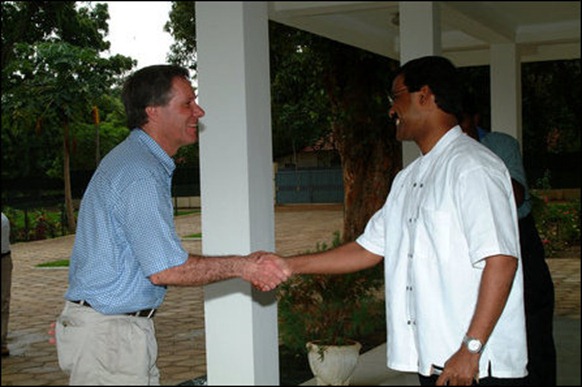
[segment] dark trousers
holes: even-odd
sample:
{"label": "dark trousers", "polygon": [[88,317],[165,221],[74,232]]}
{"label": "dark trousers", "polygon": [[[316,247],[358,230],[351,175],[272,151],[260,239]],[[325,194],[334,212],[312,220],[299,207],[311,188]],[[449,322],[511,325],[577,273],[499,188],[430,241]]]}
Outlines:
{"label": "dark trousers", "polygon": [[[481,385],[490,386],[522,386],[526,385],[526,378],[497,378],[491,376],[491,365],[489,362],[488,372],[488,376],[481,378],[477,383],[474,379],[471,385],[474,386],[483,386]],[[435,374],[427,377],[422,375],[418,374],[420,385],[425,386],[436,385],[437,380],[439,375]]]}
{"label": "dark trousers", "polygon": [[[472,386],[523,386],[525,382],[525,379],[497,378],[491,377],[487,377],[479,380],[479,384],[473,381]],[[419,380],[421,386],[431,386],[436,385],[436,380],[438,379],[438,375],[432,375],[429,377],[423,376],[419,374]]]}
{"label": "dark trousers", "polygon": [[528,354],[528,376],[526,380],[527,385],[556,385],[557,362],[555,345],[553,335],[553,320],[555,300],[554,287],[549,269],[545,259],[545,254],[543,245],[537,230],[533,216],[531,214],[519,221],[520,240],[524,278],[524,291]]}

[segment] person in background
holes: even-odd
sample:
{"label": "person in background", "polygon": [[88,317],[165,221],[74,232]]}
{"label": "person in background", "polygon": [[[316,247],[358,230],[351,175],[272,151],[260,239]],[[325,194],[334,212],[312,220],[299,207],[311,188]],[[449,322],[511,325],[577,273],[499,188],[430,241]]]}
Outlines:
{"label": "person in background", "polygon": [[525,306],[528,352],[528,375],[526,380],[528,385],[557,385],[557,362],[555,344],[553,334],[553,319],[555,304],[554,286],[549,268],[546,262],[544,247],[538,232],[532,212],[531,196],[529,191],[519,143],[515,138],[505,133],[493,131],[488,133],[483,138],[478,137],[480,114],[474,95],[466,93],[464,97],[461,124],[463,131],[480,142],[503,160],[511,175],[513,190],[519,219],[520,244],[524,278],[524,298]]}
{"label": "person in background", "polygon": [[168,286],[198,286],[233,278],[242,278],[263,291],[271,290],[288,278],[289,272],[284,260],[257,252],[245,256],[233,255],[209,257],[185,252],[175,228],[171,195],[171,182],[175,164],[172,158],[180,148],[197,142],[199,120],[206,112],[198,105],[187,69],[172,65],[156,65],[139,69],[124,82],[122,93],[130,135],[103,158],[89,183],[81,202],[75,239],[69,266],[69,285],[65,295],[65,305],[54,326],[59,366],[70,375],[70,385],[159,385],[159,371],[156,365],[158,353],[153,316],[164,300]]}
{"label": "person in background", "polygon": [[1,325],[1,345],[2,357],[10,355],[7,343],[8,326],[10,306],[11,289],[11,285],[13,266],[11,254],[10,235],[10,224],[9,220],[3,212],[1,213],[2,222],[1,251]]}
{"label": "person in background", "polygon": [[421,155],[395,177],[384,206],[372,216],[361,235],[354,241],[323,252],[298,255],[286,258],[293,274],[342,274],[369,268],[384,260],[387,331],[387,366],[396,370],[418,373],[420,385],[522,385],[526,372],[527,357],[518,222],[509,173],[502,161],[491,152],[464,134],[457,123],[462,107],[462,91],[456,67],[447,58],[429,55],[409,61],[398,70],[392,85],[390,115],[396,125],[396,138],[400,141],[414,141],[420,149]]}

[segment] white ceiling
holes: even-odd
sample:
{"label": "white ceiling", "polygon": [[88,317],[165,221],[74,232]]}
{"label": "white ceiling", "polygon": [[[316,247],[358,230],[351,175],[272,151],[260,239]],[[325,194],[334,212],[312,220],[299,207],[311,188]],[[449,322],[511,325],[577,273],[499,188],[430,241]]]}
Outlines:
{"label": "white ceiling", "polygon": [[[489,65],[489,47],[493,44],[515,43],[522,62],[569,59],[580,59],[580,1],[516,1],[445,1],[436,3],[440,6],[442,55],[451,59],[459,66]],[[398,18],[399,2],[388,1],[380,2],[353,2],[349,1],[333,2],[292,2],[269,2],[269,18],[274,21],[380,54],[396,60],[400,60]]]}

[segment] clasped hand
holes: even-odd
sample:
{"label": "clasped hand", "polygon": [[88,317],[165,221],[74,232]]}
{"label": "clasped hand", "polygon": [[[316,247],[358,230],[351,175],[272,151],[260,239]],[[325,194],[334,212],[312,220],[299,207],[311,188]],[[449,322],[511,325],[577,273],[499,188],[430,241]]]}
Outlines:
{"label": "clasped hand", "polygon": [[275,288],[281,283],[287,280],[292,274],[290,269],[285,259],[273,254],[263,251],[258,251],[248,255],[247,258],[249,261],[243,272],[242,278],[252,284],[253,286],[262,291],[269,291]]}

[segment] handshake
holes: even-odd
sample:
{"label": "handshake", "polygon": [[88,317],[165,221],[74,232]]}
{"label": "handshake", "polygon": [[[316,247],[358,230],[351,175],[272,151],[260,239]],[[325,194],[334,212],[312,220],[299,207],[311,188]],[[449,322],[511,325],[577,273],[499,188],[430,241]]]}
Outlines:
{"label": "handshake", "polygon": [[244,263],[241,278],[249,282],[256,288],[262,291],[269,291],[274,289],[281,283],[291,277],[292,271],[287,260],[275,254],[263,251],[257,251],[243,258]]}

